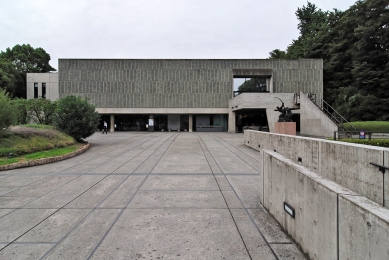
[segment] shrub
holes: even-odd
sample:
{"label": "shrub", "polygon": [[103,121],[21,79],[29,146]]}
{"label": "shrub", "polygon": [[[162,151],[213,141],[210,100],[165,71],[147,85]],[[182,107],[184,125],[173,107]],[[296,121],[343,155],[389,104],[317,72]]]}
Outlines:
{"label": "shrub", "polygon": [[9,127],[15,123],[16,119],[16,110],[15,106],[12,105],[8,94],[5,90],[1,90],[3,91],[0,91],[0,134]]}
{"label": "shrub", "polygon": [[337,141],[345,142],[361,144],[370,145],[374,146],[387,147],[389,148],[389,139],[373,139],[369,140],[365,139],[340,139]]}
{"label": "shrub", "polygon": [[87,101],[88,100],[77,96],[72,95],[66,97],[59,100],[57,104],[57,108],[53,118],[53,124],[60,130],[76,139],[78,142],[92,135],[95,131],[99,123],[99,116],[97,112],[95,112],[95,107]]}

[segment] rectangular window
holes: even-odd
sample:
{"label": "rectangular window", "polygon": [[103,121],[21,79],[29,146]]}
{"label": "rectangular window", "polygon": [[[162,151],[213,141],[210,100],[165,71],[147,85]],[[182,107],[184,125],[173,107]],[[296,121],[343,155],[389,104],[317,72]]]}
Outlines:
{"label": "rectangular window", "polygon": [[42,98],[46,98],[46,83],[42,83]]}
{"label": "rectangular window", "polygon": [[34,83],[34,98],[38,98],[38,83]]}

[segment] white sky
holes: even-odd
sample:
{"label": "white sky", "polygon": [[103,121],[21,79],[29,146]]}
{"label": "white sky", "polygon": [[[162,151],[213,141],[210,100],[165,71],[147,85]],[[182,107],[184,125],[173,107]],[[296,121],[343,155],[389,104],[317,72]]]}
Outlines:
{"label": "white sky", "polygon": [[[51,55],[51,65],[58,70],[58,58],[210,58],[269,58],[269,52],[277,48],[283,50],[298,36],[296,12],[297,8],[307,4],[306,0],[146,0],[0,0],[1,13],[0,20],[0,50],[4,51],[7,47],[11,48],[17,44],[30,44],[33,48],[42,47]],[[334,9],[347,10],[357,0],[312,0],[311,2],[323,10],[330,10]]]}

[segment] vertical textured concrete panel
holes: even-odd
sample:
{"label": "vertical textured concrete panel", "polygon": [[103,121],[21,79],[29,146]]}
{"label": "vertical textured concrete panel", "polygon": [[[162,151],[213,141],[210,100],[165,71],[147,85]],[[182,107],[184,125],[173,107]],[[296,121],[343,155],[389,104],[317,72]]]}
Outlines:
{"label": "vertical textured concrete panel", "polygon": [[[79,95],[83,93],[92,100],[92,93],[100,93],[104,95],[108,93],[114,93],[114,97],[122,93],[122,85],[126,86],[124,92],[132,94],[127,97],[133,100],[137,94],[149,94],[158,92],[164,97],[157,100],[150,101],[148,95],[143,96],[147,101],[134,104],[128,100],[124,101],[114,98],[109,102],[105,102],[94,99],[96,107],[107,107],[107,103],[112,104],[108,107],[122,107],[124,102],[130,108],[142,108],[141,104],[148,104],[144,107],[163,108],[184,108],[188,107],[207,108],[228,108],[228,100],[232,96],[233,80],[232,69],[272,69],[286,72],[278,75],[287,75],[287,87],[278,89],[277,92],[297,92],[301,88],[297,82],[295,71],[303,60],[285,61],[261,60],[117,60],[59,59],[59,66],[60,75],[59,84],[59,96],[63,97],[72,94]],[[196,99],[192,102],[187,102],[184,95],[168,98],[173,93],[193,94],[197,93],[202,95],[200,99]],[[309,83],[315,93],[322,93],[322,88],[314,86],[322,85],[322,77],[317,82]],[[100,82],[104,85],[96,85],[94,91],[78,83],[92,83]],[[314,68],[307,72],[313,75],[318,74]],[[283,79],[281,78],[273,81],[283,83]],[[312,60],[319,65],[322,60]],[[168,99],[168,102],[159,102],[164,99]]]}
{"label": "vertical textured concrete panel", "polygon": [[383,175],[376,166],[370,165],[370,162],[382,165],[383,163],[383,150],[376,147],[337,142],[326,141],[321,144],[321,175],[326,178],[335,182],[360,194],[381,205],[383,205]]}
{"label": "vertical textured concrete panel", "polygon": [[360,196],[340,195],[339,198],[339,259],[389,259],[389,248],[388,244],[389,238],[389,210],[385,209],[365,198]]}
{"label": "vertical textured concrete panel", "polygon": [[[263,150],[264,166],[263,172],[264,176],[264,206],[300,245],[304,251],[309,255],[311,259],[336,259],[337,255],[337,193],[346,191],[333,182],[327,182],[314,173],[305,168],[294,163],[290,160],[273,152],[269,151]],[[295,210],[295,218],[292,218],[284,209],[284,202],[286,202]]]}
{"label": "vertical textured concrete panel", "polygon": [[[308,168],[312,171],[318,173],[319,171],[319,139],[294,136],[289,136],[265,132],[248,130],[244,134],[244,144],[254,149],[259,151],[262,149],[272,150],[272,151],[276,150],[280,154],[300,165],[304,166]],[[301,158],[301,162],[299,162],[299,158]]]}

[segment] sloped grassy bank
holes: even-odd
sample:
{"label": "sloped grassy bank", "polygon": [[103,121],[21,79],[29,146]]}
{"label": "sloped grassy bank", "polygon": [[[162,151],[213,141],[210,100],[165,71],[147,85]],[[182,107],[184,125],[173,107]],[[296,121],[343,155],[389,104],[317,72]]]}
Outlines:
{"label": "sloped grassy bank", "polygon": [[86,144],[77,143],[72,137],[56,130],[52,126],[42,125],[22,125],[20,126],[16,126],[11,128],[0,137],[0,165],[5,165],[20,162],[28,161],[37,159],[57,156],[74,152]]}

